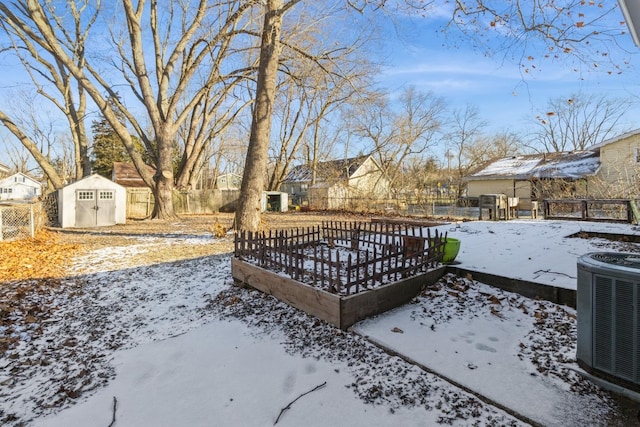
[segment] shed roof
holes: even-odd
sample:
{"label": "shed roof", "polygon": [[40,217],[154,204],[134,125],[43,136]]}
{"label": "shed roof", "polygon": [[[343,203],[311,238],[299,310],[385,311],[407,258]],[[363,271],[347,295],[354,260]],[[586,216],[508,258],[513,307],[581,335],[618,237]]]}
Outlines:
{"label": "shed roof", "polygon": [[96,173],[78,180],[71,183],[65,186],[62,190],[69,191],[74,190],[78,188],[82,189],[83,188],[94,188],[98,186],[101,188],[122,188],[125,187]]}
{"label": "shed roof", "polygon": [[577,151],[575,152],[550,153],[509,157],[498,160],[490,164],[481,170],[467,177],[467,180],[508,179],[526,180],[533,179],[577,179],[596,174],[600,166],[599,154],[594,151]]}

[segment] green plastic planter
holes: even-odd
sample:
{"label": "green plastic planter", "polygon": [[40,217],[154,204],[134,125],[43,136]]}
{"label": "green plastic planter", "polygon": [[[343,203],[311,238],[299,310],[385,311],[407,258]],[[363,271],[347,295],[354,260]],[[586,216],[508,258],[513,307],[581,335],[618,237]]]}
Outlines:
{"label": "green plastic planter", "polygon": [[444,263],[450,263],[454,261],[456,257],[459,252],[461,243],[459,239],[447,237],[445,241],[444,253],[442,261]]}

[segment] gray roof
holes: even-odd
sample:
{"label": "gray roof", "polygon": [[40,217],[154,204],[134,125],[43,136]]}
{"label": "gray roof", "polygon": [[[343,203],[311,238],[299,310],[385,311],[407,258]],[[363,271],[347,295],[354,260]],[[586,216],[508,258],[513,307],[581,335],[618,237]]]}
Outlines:
{"label": "gray roof", "polygon": [[600,165],[599,154],[594,151],[578,151],[576,152],[550,153],[509,157],[498,160],[490,164],[481,170],[467,177],[467,180],[508,179],[526,180],[535,179],[577,179],[594,175],[598,172]]}
{"label": "gray roof", "polygon": [[[318,163],[316,173],[318,181],[325,181],[329,179],[345,179],[351,177],[370,156],[361,156],[340,160],[333,160]],[[288,172],[283,181],[284,183],[305,182],[311,182],[313,170],[309,165],[301,165],[293,168]]]}

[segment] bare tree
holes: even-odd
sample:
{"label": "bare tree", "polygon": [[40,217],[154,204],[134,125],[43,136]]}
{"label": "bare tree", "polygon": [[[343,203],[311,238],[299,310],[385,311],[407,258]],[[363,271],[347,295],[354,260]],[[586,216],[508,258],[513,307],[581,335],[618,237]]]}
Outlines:
{"label": "bare tree", "polygon": [[443,99],[430,92],[421,92],[412,87],[408,87],[400,95],[397,108],[393,108],[388,99],[380,93],[372,93],[367,102],[363,99],[350,115],[350,129],[364,140],[371,143],[370,152],[374,153],[386,176],[390,183],[390,187],[400,191],[404,168],[404,164],[410,161],[414,163],[421,161],[431,156],[430,150],[439,142],[435,135],[440,131],[443,122],[446,105]]}
{"label": "bare tree", "polygon": [[264,18],[256,91],[249,142],[245,164],[238,209],[235,216],[235,228],[245,230],[258,230],[260,219],[262,193],[267,173],[268,149],[270,141],[272,113],[275,101],[278,66],[281,47],[280,38],[283,17],[286,12],[297,4],[301,0],[295,0],[285,3],[281,0],[265,0],[264,5]]}
{"label": "bare tree", "polygon": [[469,149],[481,135],[483,129],[488,124],[480,115],[477,106],[468,103],[464,108],[459,108],[454,110],[450,121],[450,131],[444,136],[448,146],[448,152],[453,155],[455,162],[455,174],[454,178],[458,192],[458,197],[462,196],[463,188],[463,180],[468,174],[471,169],[478,166],[478,159],[472,158],[467,158],[467,153]]}
{"label": "bare tree", "polygon": [[13,171],[24,173],[30,173],[32,170],[32,165],[30,153],[28,151],[24,146],[20,145],[9,144],[6,148],[7,160],[7,166],[10,166]]}
{"label": "bare tree", "polygon": [[[67,122],[70,137],[73,142],[73,148],[75,179],[91,174],[91,164],[89,156],[89,146],[85,124],[85,118],[87,114],[87,97],[85,92],[62,63],[47,55],[42,54],[37,42],[13,20],[0,18],[0,26],[8,38],[8,44],[4,48],[6,53],[13,53],[19,60],[33,84],[34,91],[43,99],[60,111]],[[100,2],[93,1],[68,2],[65,16],[56,16],[57,23],[60,27],[59,42],[69,53],[70,59],[79,69],[84,68],[86,51],[85,44],[88,35],[97,18]],[[0,121],[25,145],[48,176],[55,189],[59,188],[66,181],[52,174],[53,168],[44,162],[50,162],[50,157],[41,152],[37,154],[37,142],[24,137],[31,132],[28,127],[17,125],[18,121],[15,117],[11,118],[9,112],[3,111],[0,115]],[[56,5],[47,1],[42,8],[52,13]],[[25,10],[22,4],[16,4],[16,9],[21,12]]]}
{"label": "bare tree", "polygon": [[558,152],[583,150],[592,145],[597,144],[611,137],[617,132],[619,123],[621,119],[632,104],[631,99],[617,99],[609,98],[604,95],[587,95],[578,93],[567,97],[553,99],[549,101],[545,113],[536,116],[537,131],[530,146],[537,151],[548,152]]}
{"label": "bare tree", "polygon": [[506,60],[517,62],[524,76],[540,69],[542,63],[546,61],[563,61],[576,63],[576,72],[585,67],[590,70],[604,71],[611,74],[620,72],[626,61],[613,53],[620,52],[617,37],[625,32],[626,28],[614,14],[617,8],[616,2],[573,0],[552,1],[542,0],[519,1],[513,0],[457,0],[453,3],[453,12],[449,28],[454,28],[473,41],[474,45],[489,55],[502,54]]}
{"label": "bare tree", "polygon": [[[54,162],[60,158],[56,156],[51,157],[51,146],[53,139],[46,141],[46,143],[39,143],[26,133],[22,129],[13,118],[8,117],[4,112],[0,110],[0,121],[20,142],[25,150],[20,150],[15,147],[13,148],[12,160],[16,167],[21,170],[27,168],[28,159],[24,157],[25,151],[37,162],[41,170],[45,173],[54,190],[63,187],[71,171],[75,173],[75,163],[71,166],[65,161],[65,169],[60,169],[61,164]],[[68,153],[65,146],[59,146],[63,151],[64,158],[67,159]],[[31,128],[28,130],[40,133],[40,128]],[[53,138],[56,139],[53,135],[49,135]]]}
{"label": "bare tree", "polygon": [[[186,186],[190,179],[182,179],[181,173],[192,174],[206,142],[220,127],[211,126],[212,120],[221,119],[224,127],[225,116],[218,107],[230,110],[227,98],[237,82],[246,78],[247,66],[224,67],[225,60],[242,50],[242,46],[235,46],[232,42],[244,32],[244,27],[252,22],[247,16],[256,3],[242,1],[210,2],[203,0],[188,0],[181,2],[169,2],[122,0],[108,5],[114,19],[110,35],[102,33],[95,35],[96,42],[104,43],[109,37],[111,46],[119,55],[109,60],[117,73],[111,74],[103,71],[109,65],[96,56],[91,64],[87,58],[81,67],[75,59],[73,50],[65,43],[65,12],[73,7],[74,2],[69,0],[63,5],[53,1],[39,2],[21,0],[10,3],[0,2],[0,20],[10,24],[13,30],[22,34],[39,48],[38,53],[45,53],[67,70],[90,97],[122,140],[144,182],[152,188],[156,201],[153,218],[171,218],[175,216],[172,199],[175,177],[174,158],[180,129],[186,127],[184,145],[185,155],[176,180]],[[114,109],[107,99],[116,95],[113,87],[124,82],[130,91],[128,99],[135,106],[127,107],[125,102],[116,103],[115,107],[128,121],[121,124]],[[128,126],[144,145],[144,150],[151,152],[157,171],[153,176],[145,166],[143,157]],[[140,106],[146,117],[139,117]],[[78,21],[86,22],[83,15]]]}
{"label": "bare tree", "polygon": [[310,112],[312,100],[316,93],[315,91],[308,91],[298,86],[292,78],[288,78],[285,82],[281,83],[277,94],[274,114],[277,118],[278,126],[276,140],[270,145],[270,169],[267,190],[278,190],[282,181],[287,173],[291,163],[296,157],[305,139],[310,125],[313,120]]}
{"label": "bare tree", "polygon": [[[312,170],[311,184],[315,183],[318,163],[334,156],[333,150],[342,131],[342,127],[338,125],[341,111],[351,104],[359,102],[359,93],[369,86],[368,77],[373,74],[375,69],[371,62],[357,54],[355,42],[334,57],[330,63],[324,65],[322,70],[318,70],[318,65],[306,58],[286,62],[287,73],[282,73],[284,79],[279,87],[275,113],[278,117],[277,121],[279,132],[271,145],[273,164],[268,189],[278,189],[293,162],[302,159]],[[315,30],[315,39],[308,43],[318,46],[324,34],[331,30],[324,25]],[[315,48],[305,45],[305,52],[312,52]],[[309,37],[309,27],[305,26],[307,39]]]}
{"label": "bare tree", "polygon": [[383,166],[390,162],[387,160],[386,147],[391,147],[396,136],[396,130],[393,125],[392,110],[387,94],[378,90],[371,90],[371,91],[360,93],[359,102],[351,106],[345,114],[346,127],[354,134],[364,142],[366,151],[372,153],[376,153],[379,165]]}
{"label": "bare tree", "polygon": [[[339,68],[331,67],[346,50],[353,50],[353,44],[343,41],[336,47],[327,49],[326,43],[319,52],[311,52],[304,46],[298,45],[299,40],[281,41],[281,34],[285,15],[303,0],[264,0],[264,21],[262,30],[261,49],[251,130],[240,197],[235,226],[239,229],[256,230],[260,220],[260,202],[267,175],[268,154],[271,132],[271,123],[276,97],[279,63],[290,57],[301,57],[316,65],[317,69],[331,76],[336,81],[344,78],[349,73]],[[325,4],[311,17],[307,17],[301,12],[296,16],[302,23],[306,19],[317,20],[320,13],[326,16],[341,10]],[[277,172],[282,173],[283,167],[278,167]],[[281,58],[282,51],[286,53],[285,57]]]}
{"label": "bare tree", "polygon": [[429,156],[422,156],[420,157],[413,157],[406,160],[401,167],[400,171],[401,177],[401,188],[405,194],[411,198],[415,197],[418,204],[422,204],[433,196],[429,194],[433,186],[437,188],[442,179],[442,173],[435,157]]}
{"label": "bare tree", "polygon": [[469,172],[478,169],[495,160],[520,154],[522,150],[523,145],[519,135],[515,133],[506,131],[502,131],[492,135],[481,135],[465,148],[464,157],[468,165],[471,165]]}
{"label": "bare tree", "polygon": [[400,111],[393,115],[393,126],[396,131],[396,136],[388,147],[386,158],[393,160],[386,172],[392,183],[398,180],[399,176],[398,171],[406,159],[414,157],[428,157],[424,155],[439,142],[435,136],[441,129],[446,109],[446,104],[443,98],[435,96],[432,92],[419,92],[413,87],[408,87],[401,95],[399,101]]}
{"label": "bare tree", "polygon": [[76,161],[77,159],[74,140],[73,142],[66,133],[58,136],[58,140],[56,144],[56,152],[51,159],[51,163],[61,178],[66,183],[72,182],[77,178],[76,169],[77,165]]}

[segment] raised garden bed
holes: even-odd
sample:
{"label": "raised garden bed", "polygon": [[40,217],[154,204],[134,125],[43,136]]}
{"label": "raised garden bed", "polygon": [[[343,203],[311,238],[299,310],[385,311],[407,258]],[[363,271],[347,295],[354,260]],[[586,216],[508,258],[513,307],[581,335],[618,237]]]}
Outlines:
{"label": "raised garden bed", "polygon": [[415,297],[422,287],[438,280],[444,274],[445,268],[440,264],[443,254],[445,236],[421,227],[401,224],[350,222],[325,222],[322,226],[303,229],[287,230],[267,234],[246,232],[236,234],[232,273],[234,280],[275,296],[291,305],[344,329],[365,318],[388,310],[403,304]]}

